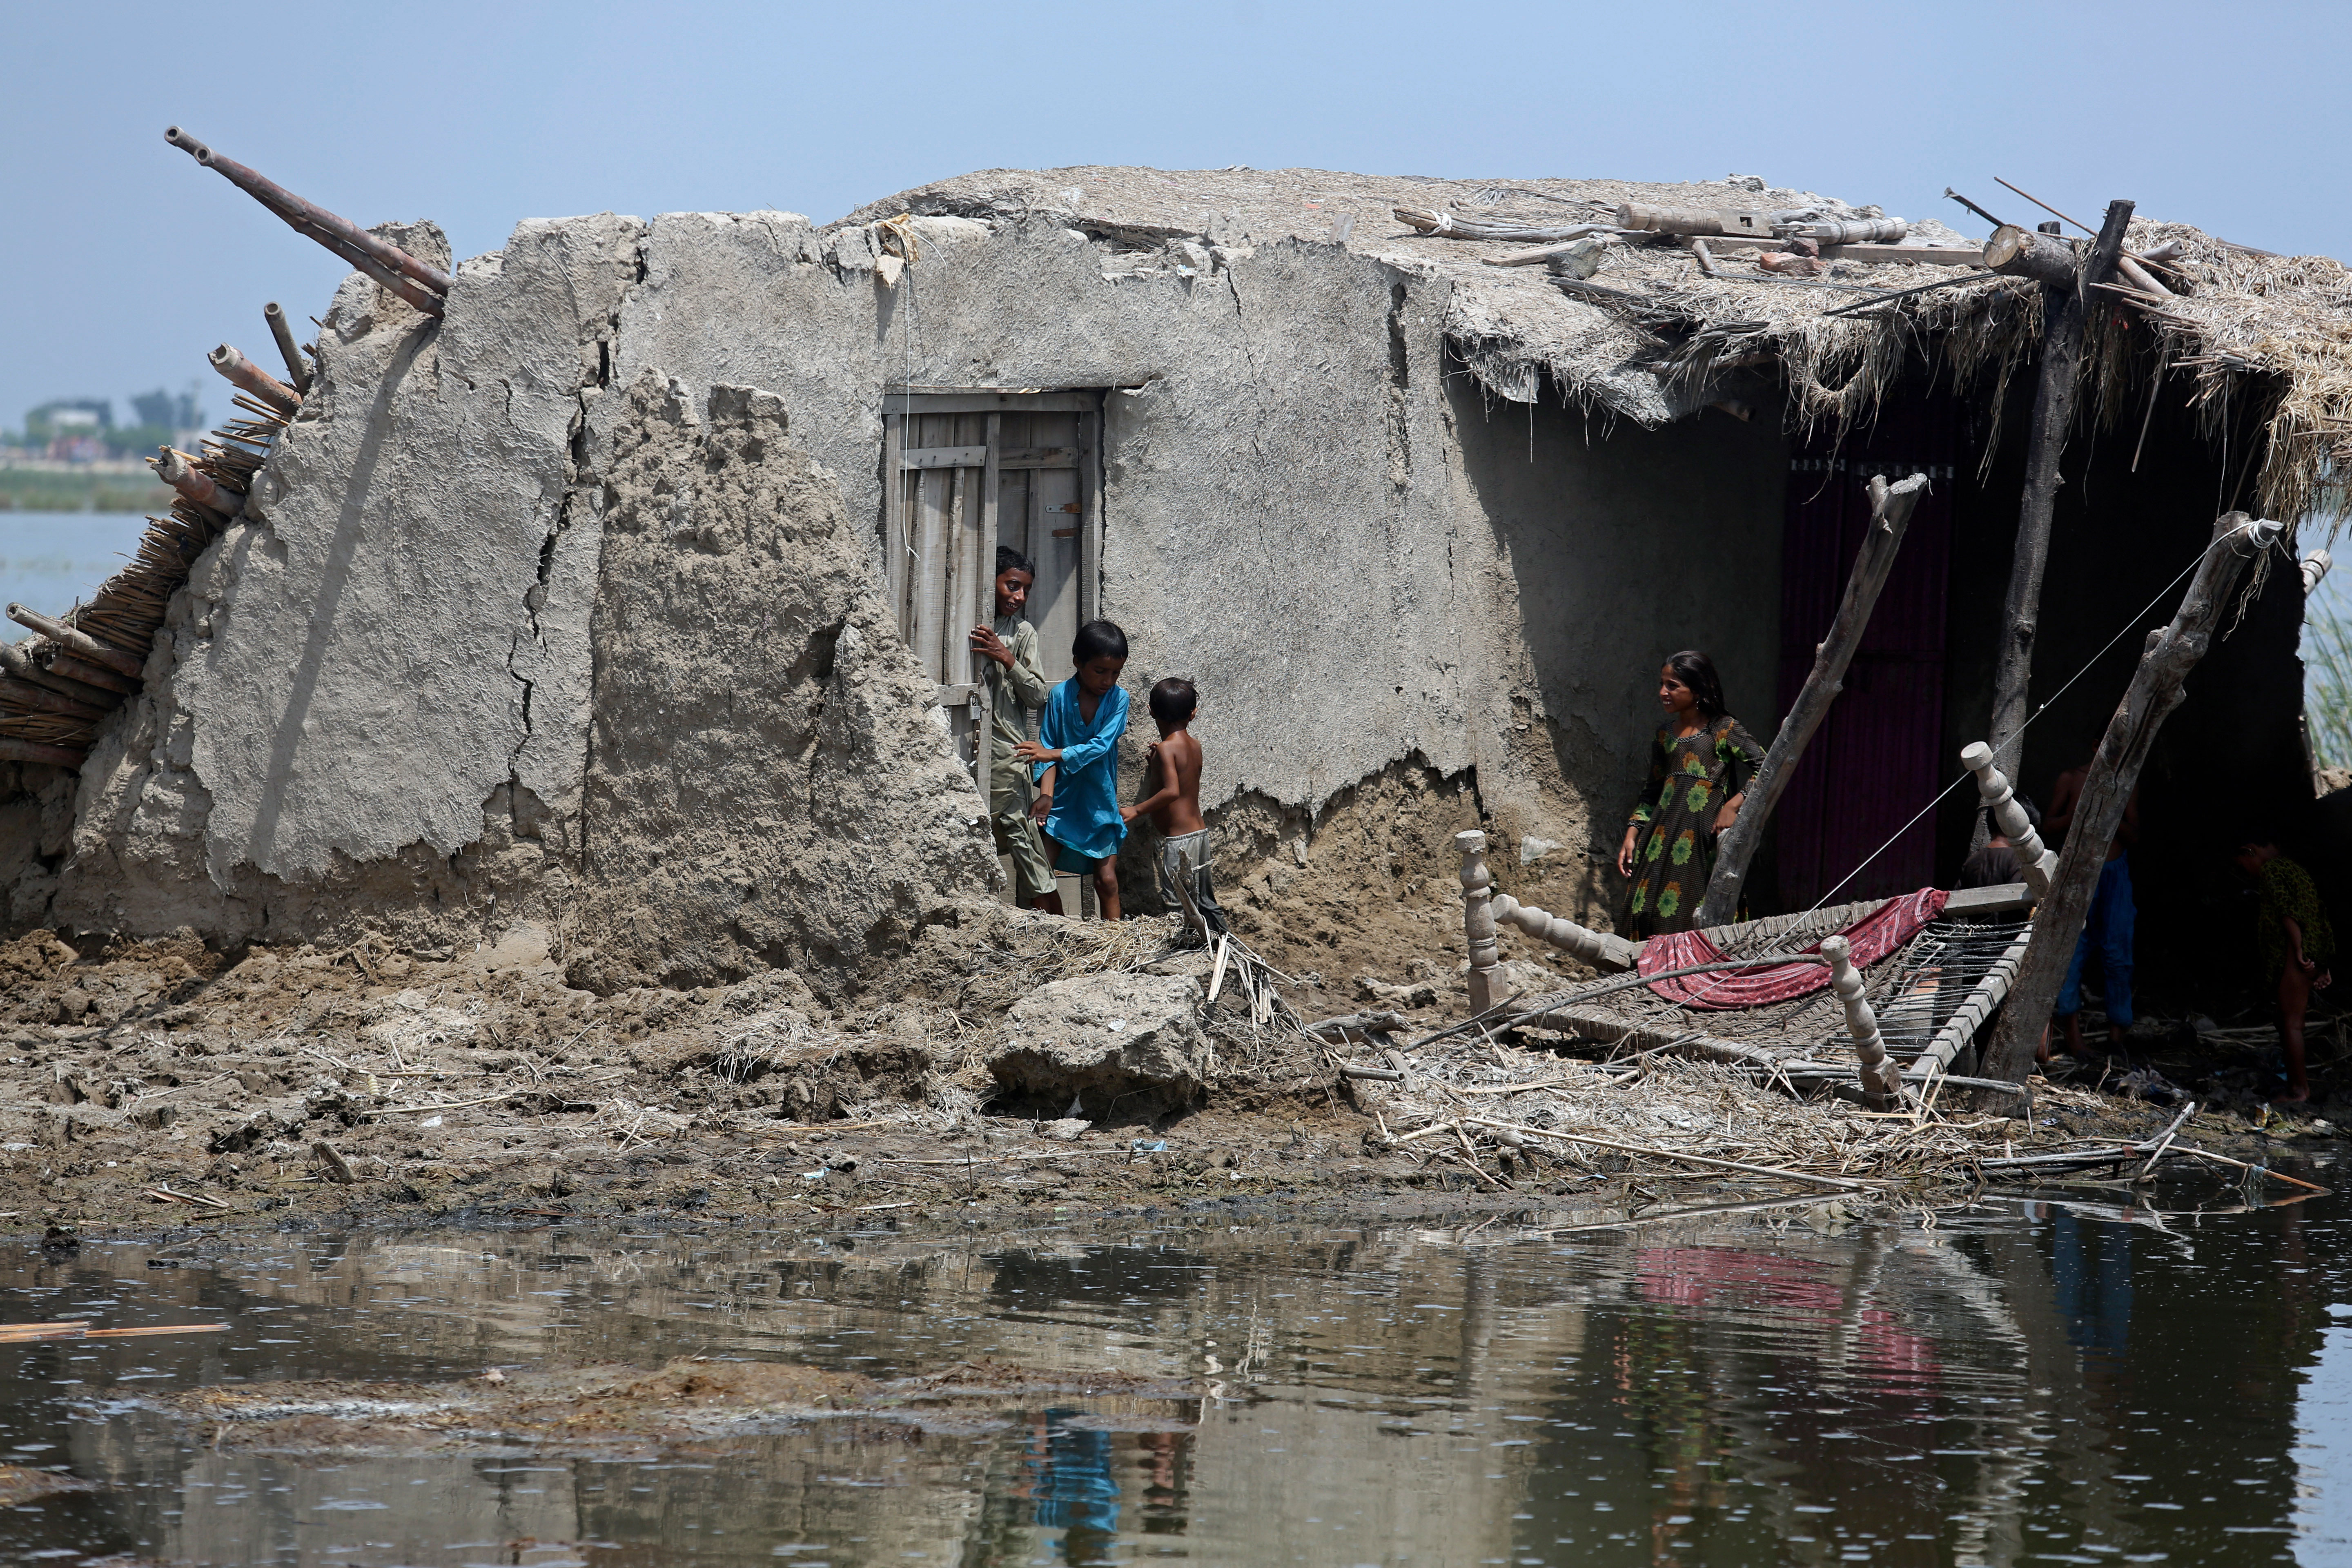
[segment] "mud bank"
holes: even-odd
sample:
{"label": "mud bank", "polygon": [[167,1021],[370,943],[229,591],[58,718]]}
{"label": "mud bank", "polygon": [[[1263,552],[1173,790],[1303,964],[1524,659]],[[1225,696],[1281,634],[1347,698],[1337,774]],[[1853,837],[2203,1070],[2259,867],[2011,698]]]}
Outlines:
{"label": "mud bank", "polygon": [[[1933,1166],[1844,1155],[1862,1184],[1839,1193],[1621,1152],[1536,1142],[1470,1152],[1454,1137],[1394,1144],[1381,1114],[1391,1087],[1342,1077],[1340,1053],[1202,1002],[1210,956],[1177,944],[1173,921],[1078,923],[977,902],[925,932],[890,992],[820,996],[791,971],[770,970],[731,985],[591,991],[566,983],[562,948],[534,926],[467,953],[395,953],[371,944],[216,952],[194,940],[72,942],[39,931],[0,949],[0,1226],[86,1233],[312,1223],[799,1215],[959,1225],[987,1212],[1178,1210],[1201,1206],[1455,1201],[1491,1210],[1571,1204],[1591,1223],[1698,1205],[1798,1197],[1866,1212],[1946,1205],[1982,1184],[1963,1156]],[[1764,1098],[1705,1065],[1651,1059],[1643,1080],[1534,1038],[1467,1045],[1496,1086],[1464,1107],[1491,1116],[1509,1087],[1538,1082],[1573,1125],[1591,1129],[1596,1106],[1617,1139],[1701,1148],[1709,1117],[1769,1121],[1778,1148],[1853,1152],[1882,1143],[1888,1123],[1840,1102]],[[2021,1114],[1945,1118],[1935,1136],[1987,1158],[2155,1133],[2171,1107],[2043,1084]],[[1376,1002],[1420,1027],[1461,1016],[1461,979],[1433,963],[1421,982],[1302,975],[1285,995],[1310,1017]],[[2315,1125],[2205,1115],[2197,1140],[2260,1164]],[[1103,1005],[1055,1007],[1074,988]]]}

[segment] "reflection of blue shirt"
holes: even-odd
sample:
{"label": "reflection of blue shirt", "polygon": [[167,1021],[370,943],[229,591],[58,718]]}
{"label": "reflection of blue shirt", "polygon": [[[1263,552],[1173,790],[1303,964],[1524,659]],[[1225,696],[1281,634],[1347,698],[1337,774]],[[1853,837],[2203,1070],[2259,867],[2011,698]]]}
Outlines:
{"label": "reflection of blue shirt", "polygon": [[1117,801],[1117,744],[1127,726],[1130,702],[1125,689],[1115,686],[1098,700],[1091,726],[1081,718],[1079,683],[1075,676],[1054,687],[1039,719],[1038,744],[1063,752],[1059,764],[1035,763],[1032,779],[1041,779],[1046,767],[1058,765],[1053,805],[1044,831],[1058,844],[1091,859],[1104,859],[1115,855],[1127,832]]}

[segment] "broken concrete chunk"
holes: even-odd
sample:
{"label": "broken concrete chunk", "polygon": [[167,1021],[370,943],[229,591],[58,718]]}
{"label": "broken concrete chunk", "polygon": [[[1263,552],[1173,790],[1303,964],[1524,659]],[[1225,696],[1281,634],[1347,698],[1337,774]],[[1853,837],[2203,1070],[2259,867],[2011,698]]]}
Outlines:
{"label": "broken concrete chunk", "polygon": [[1197,1018],[1204,994],[1197,981],[1184,976],[1104,973],[1056,982],[1042,987],[1013,1005],[1000,1044],[987,1063],[992,1075],[1011,1094],[1060,1110],[1076,1098],[1093,1120],[1173,1108],[1187,1103],[1199,1092],[1205,1069],[1206,1044]]}

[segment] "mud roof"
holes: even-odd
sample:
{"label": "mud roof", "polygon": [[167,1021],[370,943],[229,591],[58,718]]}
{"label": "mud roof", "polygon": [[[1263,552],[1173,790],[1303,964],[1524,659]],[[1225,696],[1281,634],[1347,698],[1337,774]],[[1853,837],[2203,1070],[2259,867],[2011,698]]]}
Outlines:
{"label": "mud roof", "polygon": [[[1737,211],[1810,211],[1832,219],[1879,216],[1879,208],[1746,177],[1696,183],[1373,175],[1308,169],[1183,171],[1083,166],[1040,171],[992,169],[942,180],[872,203],[840,221],[858,225],[909,214],[1060,223],[1116,248],[1152,251],[1183,239],[1215,247],[1293,242],[1330,245],[1452,285],[1444,331],[1454,353],[1493,396],[1537,402],[1548,387],[1568,405],[1654,427],[1777,375],[1792,419],[1804,427],[1863,422],[1903,374],[1939,363],[1963,383],[2007,380],[2040,341],[2041,291],[2028,280],[1986,276],[1953,284],[1961,268],[1921,261],[1832,261],[1819,288],[1771,279],[1745,256],[1722,257],[1710,279],[1691,251],[1670,246],[1612,246],[1590,285],[1563,284],[1542,265],[1494,265],[1531,242],[1447,237],[1401,222],[1397,210],[1550,228],[1607,220],[1621,203]],[[2288,520],[2344,506],[2339,476],[2352,461],[2352,273],[2328,257],[2277,257],[2231,244],[2189,226],[2142,218],[2133,221],[2126,244],[2135,252],[2179,242],[2163,275],[2175,298],[2126,300],[2092,313],[2084,416],[2111,424],[2153,378],[2169,381],[2215,424],[2256,406],[2271,437],[2258,493],[2263,511]],[[1972,247],[1979,244],[1928,215],[1910,216],[1908,246]],[[1875,293],[1940,282],[1951,285],[1874,305]]]}

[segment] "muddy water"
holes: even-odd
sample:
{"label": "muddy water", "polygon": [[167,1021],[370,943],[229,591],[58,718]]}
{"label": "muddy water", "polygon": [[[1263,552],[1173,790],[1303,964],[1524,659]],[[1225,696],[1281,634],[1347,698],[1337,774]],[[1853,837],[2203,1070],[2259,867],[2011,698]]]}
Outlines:
{"label": "muddy water", "polygon": [[[0,1447],[14,1464],[60,1468],[101,1488],[0,1510],[0,1559],[69,1563],[116,1552],[172,1562],[362,1564],[573,1563],[1016,1564],[1148,1562],[1324,1564],[2352,1562],[2352,1208],[2335,1197],[2264,1209],[2203,1184],[2158,1197],[2172,1213],[2008,1199],[1921,1227],[1739,1219],[1547,1237],[1499,1220],[1473,1233],[1401,1226],[1169,1222],[1110,1235],[1074,1226],[948,1237],[862,1227],[325,1235],[0,1254],[0,1304],[10,1321],[76,1316],[110,1325],[227,1321],[228,1334],[0,1346]],[[656,1365],[687,1354],[800,1363],[888,1380],[985,1358],[1010,1367],[1177,1382],[1153,1397],[1017,1394],[931,1416],[809,1415],[758,1431],[667,1442],[489,1445],[454,1454],[286,1444],[267,1452],[158,1405],[201,1385],[268,1381],[474,1379],[488,1366]]]}

